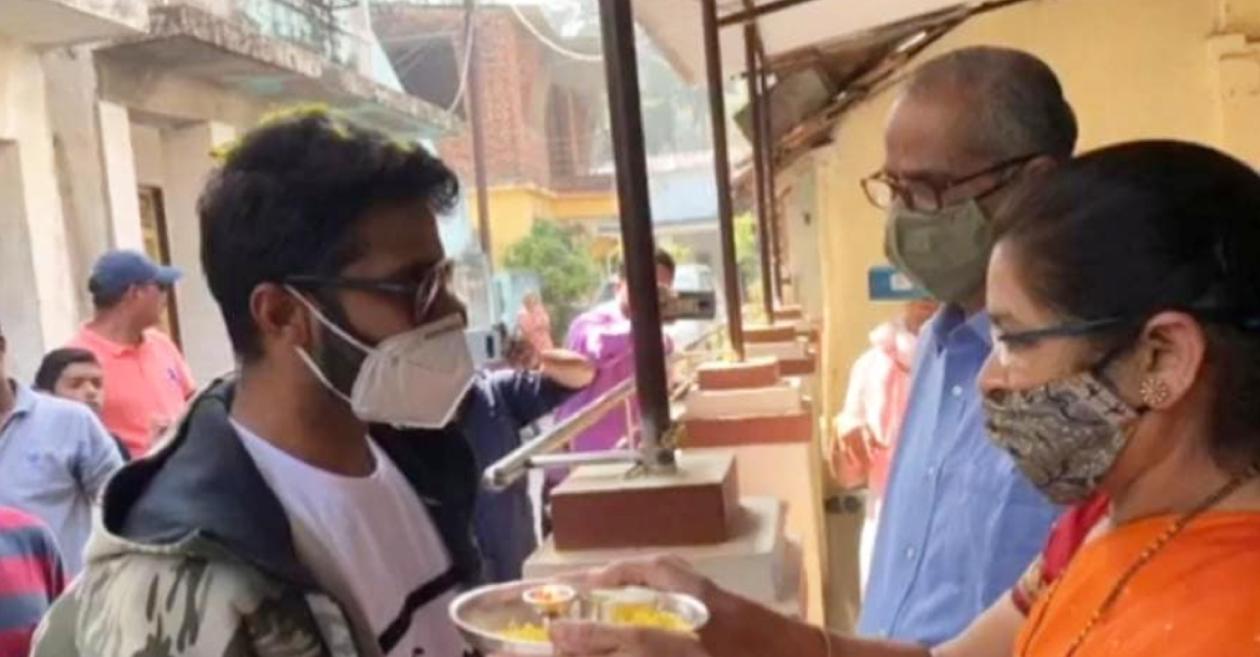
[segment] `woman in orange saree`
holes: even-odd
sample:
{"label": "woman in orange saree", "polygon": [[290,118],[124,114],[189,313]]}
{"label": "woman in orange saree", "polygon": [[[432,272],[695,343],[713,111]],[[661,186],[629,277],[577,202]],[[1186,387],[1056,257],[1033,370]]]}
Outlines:
{"label": "woman in orange saree", "polygon": [[[1044,495],[1067,506],[1104,498],[1107,512],[1068,547],[1046,587],[1032,587],[1031,611],[1025,620],[1008,595],[956,640],[933,648],[834,635],[723,591],[676,559],[620,564],[592,577],[595,584],[639,584],[691,593],[708,603],[712,617],[698,637],[590,624],[555,623],[550,630],[558,654],[568,657],[1198,657],[1260,657],[1260,293],[1260,177],[1250,167],[1211,149],[1179,142],[1134,142],[1094,151],[1029,182],[1013,195],[993,223],[995,246],[989,266],[986,303],[993,327],[994,348],[980,376],[990,436]],[[1034,567],[1031,580],[1041,581],[1045,572]]]}
{"label": "woman in orange saree", "polygon": [[1107,612],[1094,619],[1116,587],[1116,576],[1140,561],[1144,551],[1167,532],[1175,517],[1158,516],[1127,524],[1083,546],[1066,572],[1042,597],[1022,631],[1014,654],[1024,657],[1155,655],[1162,657],[1192,657],[1260,655],[1260,524],[1254,511],[1218,511],[1205,513],[1179,533],[1148,567],[1140,570],[1129,580]]}

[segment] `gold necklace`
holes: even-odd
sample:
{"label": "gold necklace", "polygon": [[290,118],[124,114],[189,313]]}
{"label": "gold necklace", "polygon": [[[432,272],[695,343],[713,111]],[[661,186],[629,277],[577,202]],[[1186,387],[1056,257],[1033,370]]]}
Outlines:
{"label": "gold necklace", "polygon": [[[1195,507],[1175,520],[1153,541],[1142,551],[1138,558],[1121,577],[1105,599],[1093,613],[1085,626],[1077,635],[1067,650],[1065,657],[1074,657],[1090,633],[1118,599],[1125,588],[1144,566],[1191,522],[1232,494],[1245,483],[1256,476],[1260,470],[1254,465],[1247,473],[1233,478]],[[1026,645],[1030,647],[1034,644],[1045,616],[1052,606],[1055,594],[1063,578],[1061,574],[1046,593],[1046,602],[1030,635],[1030,639]]]}

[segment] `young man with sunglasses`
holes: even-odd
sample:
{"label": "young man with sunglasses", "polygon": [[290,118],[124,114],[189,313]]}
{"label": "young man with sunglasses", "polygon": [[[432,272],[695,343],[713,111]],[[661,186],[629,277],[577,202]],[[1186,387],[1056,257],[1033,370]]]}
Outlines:
{"label": "young man with sunglasses", "polygon": [[195,392],[195,385],[188,366],[179,350],[167,335],[158,329],[168,302],[169,292],[182,275],[178,269],[157,265],[142,253],[126,250],[105,252],[95,264],[88,284],[95,310],[92,318],[67,346],[89,350],[95,355],[105,374],[104,404],[99,415],[111,433],[119,437],[130,456],[141,457],[184,410],[187,399]]}
{"label": "young man with sunglasses", "polygon": [[240,366],[235,376],[213,384],[197,399],[161,450],[120,470],[107,488],[84,575],[45,621],[35,655],[111,657],[164,654],[188,657],[305,656],[463,657],[470,654],[445,611],[458,589],[477,580],[480,563],[470,524],[477,477],[469,444],[451,422],[474,377],[465,339],[463,306],[448,291],[449,271],[434,218],[453,205],[459,185],[449,169],[419,146],[405,144],[318,110],[303,110],[273,119],[229,150],[201,197],[202,263],[210,289],[219,305]]}
{"label": "young man with sunglasses", "polygon": [[1074,115],[1051,68],[1031,54],[1002,48],[974,47],[951,52],[927,62],[912,75],[896,103],[885,132],[885,166],[861,183],[872,203],[887,212],[886,251],[891,262],[944,305],[923,330],[912,370],[911,390],[888,485],[858,632],[933,646],[959,634],[979,614],[1004,597],[1040,549],[1057,512],[1019,473],[1011,459],[987,440],[976,378],[992,347],[984,284],[991,249],[990,218],[1015,185],[1071,157],[1078,132]]}

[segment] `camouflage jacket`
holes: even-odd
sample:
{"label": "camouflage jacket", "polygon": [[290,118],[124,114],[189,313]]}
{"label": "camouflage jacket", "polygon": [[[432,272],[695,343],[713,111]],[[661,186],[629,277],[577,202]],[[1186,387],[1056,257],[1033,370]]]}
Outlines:
{"label": "camouflage jacket", "polygon": [[[319,589],[314,574],[297,558],[290,526],[280,502],[262,478],[227,419],[234,386],[221,381],[197,397],[175,431],[153,455],[126,465],[108,483],[87,550],[87,565],[81,576],[46,616],[38,632],[33,657],[377,657],[383,653],[379,641],[350,605],[342,604],[332,592]],[[373,427],[372,436],[414,486],[445,542],[453,562],[451,585],[470,585],[479,571],[479,557],[470,529],[476,477],[469,445],[458,432],[407,432]]]}

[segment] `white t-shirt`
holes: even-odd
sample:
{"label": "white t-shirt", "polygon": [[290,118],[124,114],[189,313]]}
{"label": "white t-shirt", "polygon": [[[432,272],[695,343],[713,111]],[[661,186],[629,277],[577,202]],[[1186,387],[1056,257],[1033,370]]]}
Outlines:
{"label": "white t-shirt", "polygon": [[446,574],[452,562],[421,500],[393,462],[369,439],[376,466],[371,476],[345,477],[315,467],[289,455],[233,420],[241,441],[286,511],[293,533],[298,556],[313,572],[318,582],[345,603],[357,605],[358,615],[369,624],[379,643],[391,641],[386,657],[461,657],[472,654],[447,616],[447,609],[455,594],[455,579]]}

